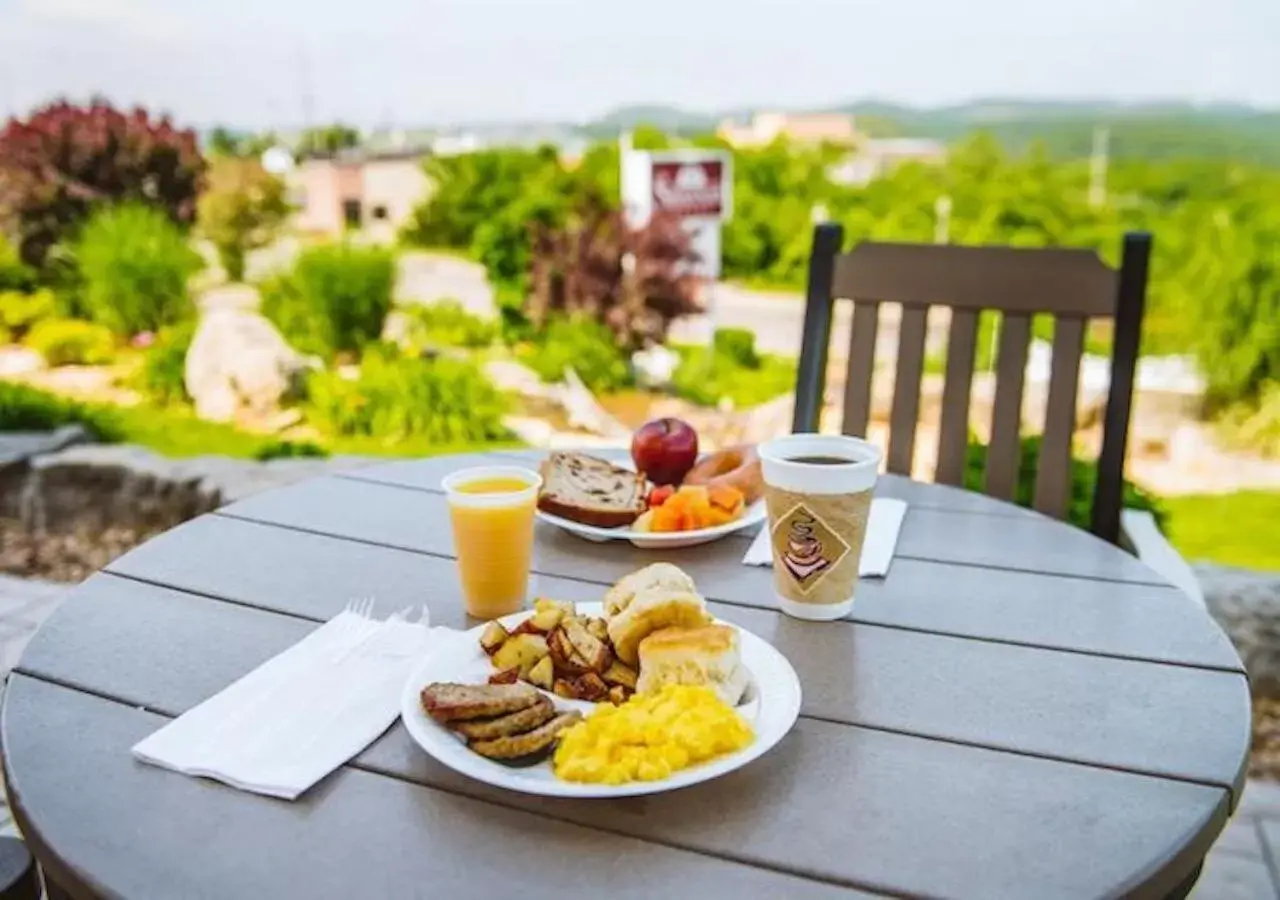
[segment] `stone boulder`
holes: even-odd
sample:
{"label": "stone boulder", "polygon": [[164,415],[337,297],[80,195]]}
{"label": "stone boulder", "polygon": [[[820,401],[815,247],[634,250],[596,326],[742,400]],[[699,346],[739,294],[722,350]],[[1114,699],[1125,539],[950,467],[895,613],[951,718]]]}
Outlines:
{"label": "stone boulder", "polygon": [[199,416],[210,421],[229,421],[244,416],[260,418],[269,416],[278,409],[280,402],[295,391],[307,366],[306,360],[290,346],[266,318],[254,312],[229,308],[211,310],[202,317],[185,360],[184,381]]}
{"label": "stone boulder", "polygon": [[1204,591],[1207,610],[1229,637],[1240,656],[1249,675],[1254,696],[1280,698],[1280,572],[1266,573],[1206,564],[1195,565],[1196,574]]}

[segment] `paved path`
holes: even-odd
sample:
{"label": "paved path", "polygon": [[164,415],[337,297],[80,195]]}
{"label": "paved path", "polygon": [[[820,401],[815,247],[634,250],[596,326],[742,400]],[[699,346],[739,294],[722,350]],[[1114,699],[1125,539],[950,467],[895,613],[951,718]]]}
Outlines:
{"label": "paved path", "polygon": [[[0,664],[3,668],[0,677],[7,678],[35,631],[59,604],[68,586],[59,584],[0,575]],[[3,796],[0,791],[0,835],[16,835],[17,831]]]}

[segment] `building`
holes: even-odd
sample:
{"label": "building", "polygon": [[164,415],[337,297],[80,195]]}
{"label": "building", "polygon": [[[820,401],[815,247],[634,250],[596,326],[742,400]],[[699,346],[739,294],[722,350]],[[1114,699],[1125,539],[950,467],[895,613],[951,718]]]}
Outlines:
{"label": "building", "polygon": [[741,125],[729,120],[722,122],[716,134],[734,147],[745,147],[767,145],[780,137],[802,143],[824,143],[853,144],[860,139],[853,115],[838,113],[818,113],[796,114],[771,112],[755,114],[749,124]]}
{"label": "building", "polygon": [[946,150],[943,144],[932,139],[911,138],[869,139],[860,140],[856,151],[828,170],[828,177],[835,183],[853,185],[863,185],[885,174],[898,165],[905,162],[918,162],[930,164],[940,164],[946,160]]}
{"label": "building", "polygon": [[380,240],[391,240],[415,209],[428,195],[430,186],[422,164],[424,153],[418,149],[375,153],[355,152],[303,159],[287,176],[291,201],[296,209],[294,224],[300,231],[323,234],[338,234],[348,229],[359,229]]}

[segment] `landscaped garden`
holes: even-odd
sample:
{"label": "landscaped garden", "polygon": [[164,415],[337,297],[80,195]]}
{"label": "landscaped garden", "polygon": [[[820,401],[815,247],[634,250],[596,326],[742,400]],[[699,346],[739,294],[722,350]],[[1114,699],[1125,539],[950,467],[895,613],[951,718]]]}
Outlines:
{"label": "landscaped garden", "polygon": [[[144,115],[58,104],[9,125],[0,137],[7,166],[0,209],[0,357],[0,430],[38,430],[78,421],[104,441],[140,444],[170,457],[209,454],[262,459],[333,454],[419,455],[522,442],[521,422],[540,418],[554,432],[582,430],[572,414],[508,377],[513,368],[556,390],[584,389],[594,415],[633,427],[658,402],[698,415],[746,410],[792,392],[796,361],[759,351],[750,330],[721,328],[707,345],[671,345],[672,322],[699,311],[699,287],[687,274],[690,246],[676,223],[658,217],[643,229],[627,228],[617,208],[617,146],[599,142],[571,165],[549,150],[495,150],[427,161],[435,189],[402,235],[406,243],[467,255],[483,265],[497,300],[496,315],[477,315],[461,303],[406,304],[396,297],[398,251],[347,239],[311,240],[282,267],[242,288],[247,301],[224,309],[209,298],[247,278],[249,256],[289,233],[285,186],[252,157],[200,152],[193,133]],[[1279,351],[1266,323],[1280,319],[1276,268],[1267,250],[1279,227],[1272,207],[1255,200],[1280,190],[1275,171],[1216,163],[1120,163],[1113,174],[1111,201],[1099,208],[1085,203],[1080,164],[1007,155],[987,141],[961,143],[942,167],[905,166],[864,187],[829,180],[830,151],[780,145],[735,153],[736,213],[724,236],[728,275],[797,289],[802,282],[812,208],[822,205],[854,238],[930,239],[934,196],[953,197],[952,238],[964,242],[1094,245],[1110,256],[1125,228],[1148,227],[1157,233],[1146,349],[1194,353],[1209,361],[1210,407],[1227,439],[1257,452],[1276,453]],[[1238,520],[1275,499],[1262,494],[1195,498],[1156,505],[1187,555],[1280,569],[1277,551],[1209,534],[1204,520]],[[1185,237],[1191,221],[1213,223],[1213,253]],[[1076,478],[1079,504],[1086,504],[1091,476],[1086,466]],[[1110,336],[1104,328],[1089,333],[1090,348],[1105,353]],[[983,320],[980,353],[989,353],[994,321]],[[640,143],[665,144],[669,139],[654,132]]]}

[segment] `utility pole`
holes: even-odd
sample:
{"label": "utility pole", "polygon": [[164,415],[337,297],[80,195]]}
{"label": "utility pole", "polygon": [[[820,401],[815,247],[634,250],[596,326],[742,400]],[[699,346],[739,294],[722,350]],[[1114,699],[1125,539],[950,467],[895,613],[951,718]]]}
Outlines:
{"label": "utility pole", "polygon": [[305,44],[299,44],[300,100],[304,131],[310,131],[314,125],[314,93],[312,84],[309,55]]}
{"label": "utility pole", "polygon": [[940,195],[935,202],[935,229],[934,242],[938,244],[949,244],[952,206],[952,198],[948,195]]}
{"label": "utility pole", "polygon": [[1090,160],[1090,174],[1088,196],[1088,203],[1091,208],[1098,208],[1106,203],[1106,181],[1108,165],[1109,145],[1109,134],[1110,130],[1108,126],[1098,126],[1094,128],[1092,149]]}

